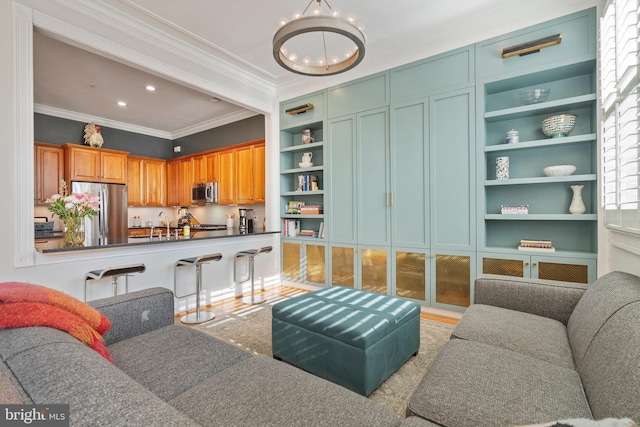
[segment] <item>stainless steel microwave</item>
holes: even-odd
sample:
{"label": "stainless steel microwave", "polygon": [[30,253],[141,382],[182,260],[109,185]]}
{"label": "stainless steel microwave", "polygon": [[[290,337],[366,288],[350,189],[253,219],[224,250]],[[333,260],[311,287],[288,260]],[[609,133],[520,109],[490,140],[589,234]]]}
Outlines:
{"label": "stainless steel microwave", "polygon": [[218,182],[206,182],[208,183],[194,184],[192,185],[191,196],[191,200],[192,204],[196,205],[211,204],[218,204]]}

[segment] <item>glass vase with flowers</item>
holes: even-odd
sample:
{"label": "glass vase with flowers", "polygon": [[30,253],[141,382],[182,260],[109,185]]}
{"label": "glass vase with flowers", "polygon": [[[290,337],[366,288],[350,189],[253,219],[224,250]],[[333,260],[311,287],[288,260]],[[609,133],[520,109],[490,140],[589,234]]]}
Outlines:
{"label": "glass vase with flowers", "polygon": [[84,245],[84,218],[89,217],[98,216],[100,197],[86,193],[69,193],[66,182],[62,179],[60,193],[52,195],[46,202],[48,203],[48,210],[61,219],[64,225],[63,238],[65,247],[77,247]]}

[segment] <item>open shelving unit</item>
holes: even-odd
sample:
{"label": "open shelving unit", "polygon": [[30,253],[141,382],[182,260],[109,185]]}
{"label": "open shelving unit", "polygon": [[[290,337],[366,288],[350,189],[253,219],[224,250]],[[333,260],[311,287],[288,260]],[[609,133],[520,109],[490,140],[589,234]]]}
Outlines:
{"label": "open shelving unit", "polygon": [[[486,81],[479,87],[484,110],[480,126],[484,142],[482,149],[480,170],[484,175],[479,183],[485,213],[479,220],[480,235],[479,248],[482,252],[565,258],[581,258],[594,265],[597,251],[597,122],[596,65],[594,59],[532,73],[523,72],[500,80]],[[578,115],[575,128],[569,136],[549,138],[542,133],[541,122],[547,116],[569,113]],[[545,253],[519,251],[517,247],[520,239],[551,240],[556,251]],[[521,104],[519,94],[525,89],[550,88],[548,101],[526,105]],[[587,211],[583,214],[570,214],[569,207],[573,195],[570,185],[583,185],[582,195]],[[546,166],[569,164],[576,165],[575,175],[547,177],[541,172]],[[495,169],[496,159],[503,156],[509,157],[509,179],[497,181]],[[501,214],[501,205],[529,205],[528,214]],[[519,131],[520,143],[505,144],[506,132],[511,129]]]}

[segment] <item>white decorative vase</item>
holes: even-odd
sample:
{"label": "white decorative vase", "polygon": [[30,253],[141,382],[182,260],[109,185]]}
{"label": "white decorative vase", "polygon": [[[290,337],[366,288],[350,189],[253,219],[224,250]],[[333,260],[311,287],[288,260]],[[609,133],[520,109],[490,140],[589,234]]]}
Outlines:
{"label": "white decorative vase", "polygon": [[496,160],[496,180],[505,180],[509,179],[509,157],[498,157]]}
{"label": "white decorative vase", "polygon": [[582,198],[581,192],[584,186],[582,185],[574,185],[570,187],[573,191],[573,197],[570,205],[569,210],[571,214],[582,214],[586,211],[585,205]]}

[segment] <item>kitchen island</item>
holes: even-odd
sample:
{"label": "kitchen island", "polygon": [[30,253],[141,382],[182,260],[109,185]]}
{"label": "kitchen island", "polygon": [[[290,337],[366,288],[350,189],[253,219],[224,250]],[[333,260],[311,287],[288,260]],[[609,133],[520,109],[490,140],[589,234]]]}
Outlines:
{"label": "kitchen island", "polygon": [[[147,236],[124,237],[122,242],[70,248],[65,248],[62,238],[37,239],[35,245],[35,266],[48,266],[49,270],[54,269],[56,274],[44,276],[31,282],[64,290],[67,294],[83,299],[84,277],[87,272],[107,268],[141,263],[146,266],[146,272],[128,277],[128,292],[159,286],[176,291],[175,309],[176,314],[195,308],[195,269],[182,267],[176,273],[175,264],[182,259],[220,253],[223,257],[218,261],[206,263],[202,267],[203,290],[200,295],[201,305],[212,304],[219,300],[242,296],[250,291],[250,281],[247,281],[248,263],[245,259],[235,262],[235,253],[270,246],[274,249],[255,258],[255,275],[257,288],[280,284],[280,232],[255,228],[251,233],[242,231],[237,228],[221,230],[192,230],[190,238],[172,235],[171,240],[166,240],[166,232],[159,241],[156,227],[153,240]],[[112,290],[110,278],[92,281],[87,288],[87,301],[110,296]],[[123,292],[125,286],[120,286],[118,291]]]}

